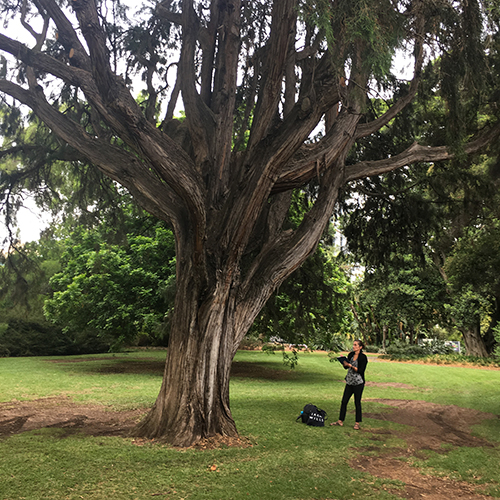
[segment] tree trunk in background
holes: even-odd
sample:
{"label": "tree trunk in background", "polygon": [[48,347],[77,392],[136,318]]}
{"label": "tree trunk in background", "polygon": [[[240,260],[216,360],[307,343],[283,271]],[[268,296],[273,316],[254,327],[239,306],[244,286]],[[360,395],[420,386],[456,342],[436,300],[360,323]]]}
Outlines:
{"label": "tree trunk in background", "polygon": [[484,342],[487,350],[490,355],[493,352],[497,344],[493,330],[500,322],[500,298],[495,296],[494,303],[494,310],[491,315],[491,319],[490,324],[484,336]]}
{"label": "tree trunk in background", "polygon": [[386,351],[386,347],[387,331],[388,328],[387,325],[383,325],[382,330],[382,347],[384,352]]}
{"label": "tree trunk in background", "polygon": [[412,346],[415,342],[415,329],[413,323],[410,323],[409,326],[409,342]]}
{"label": "tree trunk in background", "polygon": [[484,357],[488,357],[488,352],[484,341],[480,333],[480,324],[478,319],[475,325],[471,327],[461,329],[466,350],[467,355],[471,356]]}

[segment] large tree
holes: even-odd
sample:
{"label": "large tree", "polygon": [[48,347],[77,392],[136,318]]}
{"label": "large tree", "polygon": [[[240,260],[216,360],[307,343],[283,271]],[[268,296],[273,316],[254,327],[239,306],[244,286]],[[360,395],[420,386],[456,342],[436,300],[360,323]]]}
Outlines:
{"label": "large tree", "polygon": [[[482,99],[481,80],[490,69],[484,59],[495,52],[497,2],[425,0],[254,0],[213,0],[205,3],[193,0],[155,2],[125,30],[119,21],[123,12],[118,1],[78,0],[12,0],[3,2],[5,16],[20,21],[15,30],[0,34],[0,50],[7,54],[0,76],[0,90],[9,106],[25,105],[59,138],[47,147],[45,158],[90,162],[106,175],[126,187],[142,207],[170,224],[176,237],[177,292],[164,379],[156,404],[135,432],[182,446],[215,434],[237,436],[229,405],[229,371],[236,349],[271,293],[314,251],[335,206],[340,188],[350,181],[393,170],[417,161],[434,161],[477,151],[498,137],[500,129],[494,122],[469,135],[453,128],[454,149],[429,143],[421,136],[418,142],[402,144],[396,155],[381,150],[377,160],[345,163],[353,144],[384,129],[415,99],[425,58],[443,54],[443,70],[429,88],[450,94],[450,124],[469,116],[457,96],[470,90],[466,104]],[[316,184],[315,202],[293,230],[284,224],[294,191],[309,183]],[[390,74],[391,62],[397,47],[414,61],[411,82],[396,81]],[[146,89],[138,100],[131,92],[131,71],[141,71]],[[370,96],[383,91],[387,104],[377,115],[367,113]],[[172,119],[180,91],[185,115],[184,121]],[[18,153],[23,144],[6,144],[2,155]],[[34,41],[16,37],[21,25]],[[34,172],[43,160],[29,165]],[[43,145],[30,145],[42,154]],[[176,71],[175,83],[169,83],[170,75]],[[483,36],[482,29],[490,29],[490,37]]]}

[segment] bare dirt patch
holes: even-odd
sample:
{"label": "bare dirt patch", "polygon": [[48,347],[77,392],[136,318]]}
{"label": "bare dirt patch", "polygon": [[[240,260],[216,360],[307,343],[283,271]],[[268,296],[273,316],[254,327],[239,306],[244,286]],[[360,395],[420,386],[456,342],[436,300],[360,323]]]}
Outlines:
{"label": "bare dirt patch", "polygon": [[43,428],[61,428],[67,430],[67,434],[79,432],[95,436],[127,436],[135,425],[145,413],[145,410],[118,411],[110,411],[103,406],[97,405],[86,405],[73,403],[68,397],[51,397],[28,401],[19,401],[15,400],[8,402],[0,403],[0,437]]}
{"label": "bare dirt patch", "polygon": [[370,386],[383,387],[387,387],[400,388],[414,390],[412,389],[417,389],[416,387],[409,384],[399,383],[381,383],[368,381],[365,385],[369,387]]}
{"label": "bare dirt patch", "polygon": [[[446,406],[422,401],[404,400],[372,400],[389,406],[391,410],[378,413],[365,413],[366,417],[393,422],[407,426],[404,431],[381,429],[371,429],[365,431],[372,433],[374,440],[383,441],[392,436],[402,438],[406,443],[406,448],[390,449],[381,456],[357,456],[350,461],[351,466],[377,477],[401,481],[405,485],[403,490],[392,491],[401,498],[438,500],[461,499],[477,500],[491,498],[476,491],[476,486],[465,482],[453,480],[449,478],[424,475],[416,468],[410,465],[412,457],[425,459],[424,450],[431,450],[441,453],[446,453],[442,445],[476,447],[494,447],[495,445],[471,434],[471,426],[478,424],[487,419],[499,418],[495,415],[450,405]],[[360,449],[361,454],[365,451]]]}
{"label": "bare dirt patch", "polygon": [[372,399],[370,401],[378,402],[389,406],[394,409],[387,412],[375,413],[365,413],[366,417],[382,420],[387,420],[410,427],[411,433],[402,436],[407,441],[409,449],[442,451],[442,444],[448,444],[455,446],[484,447],[493,447],[494,445],[485,440],[471,434],[471,427],[482,422],[483,420],[497,418],[497,416],[471,409],[463,408],[453,405],[441,405],[424,401],[406,400]]}
{"label": "bare dirt patch", "polygon": [[351,461],[351,465],[356,468],[370,473],[371,475],[388,479],[400,481],[405,485],[403,490],[392,490],[391,492],[405,499],[446,500],[491,500],[492,497],[483,495],[476,492],[476,487],[468,483],[445,478],[423,475],[415,468],[398,459],[387,457],[374,458],[370,457],[363,457]]}

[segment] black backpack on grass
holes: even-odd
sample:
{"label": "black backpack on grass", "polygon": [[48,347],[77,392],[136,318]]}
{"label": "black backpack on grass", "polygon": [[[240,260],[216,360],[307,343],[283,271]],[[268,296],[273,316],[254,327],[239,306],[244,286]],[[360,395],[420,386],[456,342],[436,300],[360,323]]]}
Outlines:
{"label": "black backpack on grass", "polygon": [[312,426],[323,427],[325,422],[328,418],[325,410],[320,409],[316,406],[312,404],[306,404],[300,414],[295,421],[301,419],[302,423]]}

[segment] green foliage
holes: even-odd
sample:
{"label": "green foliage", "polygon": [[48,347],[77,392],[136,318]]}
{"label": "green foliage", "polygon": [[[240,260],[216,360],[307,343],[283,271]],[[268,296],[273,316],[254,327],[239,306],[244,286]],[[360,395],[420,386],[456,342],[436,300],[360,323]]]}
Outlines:
{"label": "green foliage", "polygon": [[[455,31],[442,42],[448,46],[440,62],[440,69],[442,77],[441,94],[446,100],[449,120],[448,132],[450,141],[456,148],[461,149],[461,144],[473,130],[477,129],[478,110],[486,95],[488,82],[483,76],[486,69],[486,62],[483,50],[481,48],[482,26],[483,22],[480,1],[465,1],[459,10],[455,11],[448,8],[447,12],[453,25],[460,26],[460,31]],[[467,32],[467,37],[460,36],[460,32]]]}
{"label": "green foliage", "polygon": [[[2,255],[0,270],[0,322],[9,327],[3,333],[1,341],[3,355],[39,355],[101,352],[127,341],[147,344],[167,342],[168,314],[174,299],[175,279],[174,243],[171,233],[163,230],[156,220],[137,208],[127,193],[117,187],[88,210],[73,212],[73,202],[54,202],[54,210],[59,210],[65,215],[59,223],[53,223],[38,242],[31,242]],[[93,304],[92,313],[104,315],[90,325],[83,317],[75,320],[80,307],[84,307],[93,299],[89,296],[77,298],[79,293],[85,295],[88,291],[101,305]],[[82,186],[78,178],[69,176],[65,185],[69,189],[82,190],[88,196],[99,196],[100,190]],[[78,260],[83,267],[71,278],[62,279],[65,273],[71,271],[71,265],[67,260],[72,251],[76,263],[79,251],[87,254]],[[65,289],[59,291],[57,307],[51,294],[54,290],[48,281],[55,273],[54,282]],[[51,302],[48,306],[56,323],[47,323],[44,313],[44,301],[50,297]],[[132,323],[138,315],[141,319],[124,332],[120,330],[119,321]],[[129,288],[121,291],[119,282],[112,285],[112,280],[120,279],[121,272],[122,285]],[[136,311],[134,293],[142,308]],[[105,319],[107,306],[111,312]],[[71,236],[74,227],[80,228]],[[106,266],[110,267],[110,273],[106,274]],[[70,266],[61,271],[61,265]],[[130,300],[128,305],[120,300]],[[87,258],[86,267],[81,263]]]}
{"label": "green foliage", "polygon": [[355,294],[356,300],[353,306],[356,311],[357,324],[361,337],[367,341],[381,345],[382,341],[381,334],[384,326],[396,336],[408,333],[413,337],[412,341],[416,340],[417,335],[426,337],[435,324],[446,322],[445,314],[448,297],[445,284],[440,274],[428,259],[424,260],[408,255],[400,255],[396,259],[388,261],[382,266],[366,270],[363,279],[356,286]]}
{"label": "green foliage", "polygon": [[493,329],[493,331],[495,338],[497,344],[495,348],[494,353],[498,360],[500,361],[500,325],[496,325]]}
{"label": "green foliage", "polygon": [[500,297],[500,276],[498,272],[500,268],[500,253],[498,249],[500,245],[500,219],[494,218],[485,219],[480,226],[469,226],[465,229],[464,234],[456,243],[445,265],[445,271],[450,276],[450,280],[454,287],[459,290],[469,286],[482,295],[491,295],[495,297]]}
{"label": "green foliage", "polygon": [[[277,337],[291,344],[305,344],[312,349],[320,348],[329,349],[333,348],[339,336],[347,331],[351,318],[349,307],[351,288],[349,273],[349,268],[342,259],[336,256],[335,240],[336,230],[333,224],[329,224],[325,231],[316,251],[305,263],[292,274],[270,298],[256,319],[249,335],[268,341],[272,337]],[[308,191],[302,190],[294,192],[286,223],[287,227],[296,228],[313,203],[315,195],[314,188]]]}
{"label": "green foliage", "polygon": [[62,258],[62,271],[51,278],[50,282],[54,294],[45,303],[44,309],[47,319],[62,328],[64,332],[83,332],[90,335],[105,335],[113,338],[116,345],[137,341],[138,335],[143,335],[155,342],[166,342],[165,325],[166,313],[173,304],[173,290],[175,286],[175,248],[172,232],[158,227],[154,237],[130,235],[125,246],[106,243],[99,231],[78,230],[65,242],[66,248]]}
{"label": "green foliage", "polygon": [[346,1],[349,8],[345,24],[348,37],[353,46],[351,57],[360,57],[355,51],[361,44],[362,50],[363,69],[366,73],[383,80],[389,73],[393,56],[396,48],[401,44],[405,19],[390,6],[390,2],[384,1],[374,3],[366,0]]}
{"label": "green foliage", "polygon": [[329,49],[333,49],[335,45],[335,35],[332,23],[335,13],[331,2],[327,0],[305,0],[299,3],[298,8],[300,17],[306,25],[315,26],[324,32]]}
{"label": "green foliage", "polygon": [[261,349],[265,353],[274,355],[278,351],[282,353],[283,364],[293,370],[297,365],[299,361],[298,358],[298,352],[296,348],[292,348],[288,353],[285,349],[284,344],[264,343]]}
{"label": "green foliage", "polygon": [[296,349],[292,349],[291,352],[289,352],[283,351],[283,363],[291,369],[294,369],[297,365],[299,361],[298,358],[298,354]]}
{"label": "green foliage", "polygon": [[481,317],[491,312],[491,305],[487,298],[473,291],[471,287],[468,286],[454,295],[453,303],[445,305],[453,319],[454,324],[463,329],[473,327],[479,323]]}
{"label": "green foliage", "polygon": [[0,322],[7,323],[14,318],[43,325],[44,321],[43,308],[43,303],[49,292],[48,282],[51,276],[60,269],[59,261],[62,251],[62,246],[60,242],[44,237],[40,241],[27,243],[20,249],[13,249],[9,252],[0,255]]}
{"label": "green foliage", "polygon": [[[405,18],[394,10],[390,3],[384,1],[375,3],[364,0],[342,1],[333,3],[327,0],[304,0],[299,3],[298,9],[300,17],[306,25],[317,27],[325,39],[334,63],[340,68],[346,69],[342,63],[348,64],[357,58],[361,57],[363,64],[363,71],[376,78],[384,80],[390,72],[392,59],[396,48],[401,44],[404,31]],[[343,46],[339,46],[337,38],[344,39]]]}
{"label": "green foliage", "polygon": [[[378,179],[374,178],[363,182],[359,189],[362,195],[346,200],[344,209],[346,214],[343,218],[342,231],[347,239],[349,250],[358,261],[369,267],[378,267],[396,263],[399,256],[409,254],[423,257],[423,250],[428,240],[429,233],[439,231],[440,206],[429,202],[426,193],[419,189],[420,177],[423,173],[421,167],[411,172],[407,171],[395,172]],[[414,183],[414,189],[407,189]]]}
{"label": "green foliage", "polygon": [[436,354],[443,355],[451,354],[453,351],[452,347],[445,345],[445,342],[440,340],[434,340],[420,344],[409,344],[402,342],[392,342],[386,349],[386,354],[382,357],[394,360],[407,360],[423,358],[427,358],[430,356]]}
{"label": "green foliage", "polygon": [[30,322],[19,319],[11,319],[0,331],[0,357],[35,356],[72,355],[106,352],[114,339],[109,336],[86,335],[81,332],[74,332],[64,331],[47,322]]}

